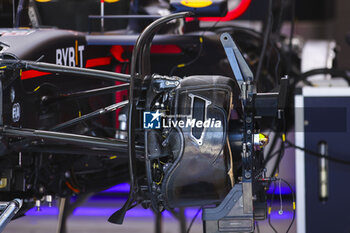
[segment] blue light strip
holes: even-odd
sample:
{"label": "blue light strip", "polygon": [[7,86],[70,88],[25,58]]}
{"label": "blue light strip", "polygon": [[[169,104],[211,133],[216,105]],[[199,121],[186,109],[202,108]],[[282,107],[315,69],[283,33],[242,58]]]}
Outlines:
{"label": "blue light strip", "polygon": [[[109,208],[87,207],[79,207],[73,212],[73,216],[101,216],[108,217],[114,213],[117,209],[118,208]],[[54,216],[58,215],[58,211],[59,212],[57,207],[49,207],[43,206],[42,208],[41,206],[41,211],[36,211],[36,207],[29,210],[26,214],[26,215],[31,216]],[[151,210],[147,209],[136,208],[129,210],[126,215],[126,217],[152,217],[155,215],[154,214]],[[187,218],[191,218],[197,213],[198,209],[194,209],[190,208],[192,209],[186,209],[185,211],[185,215]],[[162,212],[163,217],[169,218],[173,218],[172,214],[167,211]]]}

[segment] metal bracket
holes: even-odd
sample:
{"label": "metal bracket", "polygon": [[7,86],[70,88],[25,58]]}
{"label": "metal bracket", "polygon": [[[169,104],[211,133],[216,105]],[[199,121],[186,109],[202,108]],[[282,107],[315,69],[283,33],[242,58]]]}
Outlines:
{"label": "metal bracket", "polygon": [[0,209],[2,212],[0,216],[0,232],[2,232],[7,225],[15,215],[21,207],[23,203],[24,202],[20,199],[15,199],[9,202],[0,202]]}
{"label": "metal bracket", "polygon": [[252,82],[253,80],[253,74],[249,66],[245,60],[242,54],[233,40],[229,33],[223,33],[220,38],[222,44],[224,48],[225,52],[230,64],[232,70],[237,81],[240,87],[243,82]]}
{"label": "metal bracket", "polygon": [[253,212],[245,213],[244,208],[244,196],[242,184],[236,184],[227,195],[220,205],[214,208],[204,208],[203,211],[202,217],[204,224],[204,232],[208,233],[231,232],[238,232],[242,233],[247,232],[254,232],[254,223]]}
{"label": "metal bracket", "polygon": [[[244,121],[244,138],[242,146],[242,159],[243,163],[242,174],[242,183],[236,184],[227,195],[220,205],[215,208],[207,208],[203,209],[204,232],[210,233],[229,232],[253,232],[254,230],[253,196],[252,177],[252,161],[254,150],[253,151],[252,137],[254,130],[254,124],[252,121],[248,122]],[[253,74],[251,70],[237,46],[228,33],[223,33],[220,38],[229,62],[241,92],[242,107],[244,111],[245,118],[253,119],[253,114],[250,110],[253,103],[252,96],[255,92],[253,84]]]}

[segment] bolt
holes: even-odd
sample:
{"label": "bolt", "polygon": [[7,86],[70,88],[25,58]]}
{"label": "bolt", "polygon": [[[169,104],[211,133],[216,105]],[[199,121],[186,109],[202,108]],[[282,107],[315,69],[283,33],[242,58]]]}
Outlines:
{"label": "bolt", "polygon": [[45,201],[48,203],[49,207],[52,207],[52,196],[50,195],[46,195],[45,197]]}
{"label": "bolt", "polygon": [[246,120],[247,123],[251,123],[252,120],[251,117],[247,117]]}
{"label": "bolt", "polygon": [[39,200],[37,200],[35,201],[36,211],[40,211],[41,201]]}

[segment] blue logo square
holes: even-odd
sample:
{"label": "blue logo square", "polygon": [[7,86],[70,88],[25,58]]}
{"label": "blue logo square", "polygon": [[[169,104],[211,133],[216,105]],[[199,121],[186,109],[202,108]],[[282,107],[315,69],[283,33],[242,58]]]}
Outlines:
{"label": "blue logo square", "polygon": [[158,109],[156,112],[144,112],[143,117],[143,122],[144,129],[160,129],[161,127],[161,122],[160,118],[161,114]]}

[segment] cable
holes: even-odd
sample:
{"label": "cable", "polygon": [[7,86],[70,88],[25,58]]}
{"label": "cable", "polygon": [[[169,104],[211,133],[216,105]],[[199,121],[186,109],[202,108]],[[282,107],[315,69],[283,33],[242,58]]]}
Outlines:
{"label": "cable", "polygon": [[279,214],[282,215],[283,213],[283,202],[281,190],[281,179],[279,179],[279,193],[280,203],[280,207]]}
{"label": "cable", "polygon": [[[271,154],[272,155],[268,158],[264,159],[264,163],[265,162],[263,166],[265,167],[268,161],[269,161],[275,156],[280,153],[281,149],[279,150],[278,150]],[[289,146],[285,146],[284,149],[290,148],[289,147]]]}
{"label": "cable", "polygon": [[291,145],[290,146],[305,152],[310,155],[320,158],[325,158],[327,160],[337,163],[345,165],[350,165],[350,161],[349,160],[345,160],[339,159],[324,155],[321,154],[307,149],[305,148],[300,147],[288,141],[285,142],[289,145]]}
{"label": "cable", "polygon": [[264,36],[263,44],[262,48],[258,65],[256,72],[256,78],[255,76],[256,82],[257,85],[258,83],[262,69],[263,64],[266,53],[266,51],[270,36],[272,27],[272,22],[273,18],[272,11],[272,0],[269,0],[268,11],[267,23],[266,24]]}
{"label": "cable", "polygon": [[295,193],[293,189],[289,183],[285,180],[282,178],[278,178],[281,180],[288,186],[292,194],[293,206],[293,217],[291,222],[286,232],[287,233],[288,233],[292,226],[295,220],[296,211],[295,204],[296,206],[295,199]]}
{"label": "cable", "polygon": [[276,188],[276,184],[275,181],[273,181],[274,185],[274,187],[270,203],[268,211],[268,223],[272,230],[276,233],[278,233],[274,227],[273,226],[271,222],[271,216],[272,208],[272,204],[274,200],[274,196]]}
{"label": "cable", "polygon": [[267,162],[273,157],[272,154],[273,151],[277,142],[278,138],[277,133],[277,129],[273,129],[273,127],[276,123],[275,124],[276,120],[276,118],[273,122],[273,125],[271,126],[272,130],[270,133],[274,131],[276,132],[273,136],[273,140],[271,137],[271,141],[269,138],[270,143],[269,141],[269,149],[266,154],[266,158],[264,160],[263,166],[266,167]]}
{"label": "cable", "polygon": [[260,233],[260,229],[259,226],[258,221],[255,221],[257,233]]}
{"label": "cable", "polygon": [[270,175],[270,176],[274,176],[279,169],[280,162],[281,162],[284,155],[285,148],[284,143],[285,142],[282,142],[281,147],[281,149],[279,151],[278,156],[275,163],[274,167],[271,174]]}
{"label": "cable", "polygon": [[201,57],[203,49],[203,38],[206,32],[210,31],[216,27],[219,22],[221,22],[222,17],[220,20],[216,21],[213,25],[205,30],[199,38],[200,46],[199,50],[196,57],[192,60],[186,63],[178,64],[174,66],[171,70],[169,74],[169,76],[172,76],[174,72],[175,72],[177,68],[181,68],[186,67],[194,63]]}
{"label": "cable", "polygon": [[287,75],[290,75],[291,70],[292,58],[292,46],[294,34],[295,20],[295,0],[291,0],[291,26],[289,42],[289,47],[288,62],[287,71]]}
{"label": "cable", "polygon": [[348,84],[350,87],[350,77],[347,71],[333,69],[325,68],[321,68],[317,69],[314,69],[303,73],[299,75],[299,76],[295,81],[293,85],[296,86],[299,81],[303,81],[307,79],[306,78],[314,75],[323,74],[329,74],[333,77],[340,77],[344,79]]}
{"label": "cable", "polygon": [[193,224],[195,220],[199,214],[201,210],[201,208],[199,208],[196,213],[192,219],[190,224],[186,232],[187,233],[189,233]]}
{"label": "cable", "polygon": [[277,61],[275,67],[275,76],[276,84],[278,83],[279,77],[278,73],[281,59],[281,55],[276,45],[273,46],[273,47],[275,50],[277,54]]}
{"label": "cable", "polygon": [[169,76],[172,76],[174,72],[175,72],[177,68],[181,68],[186,67],[196,62],[201,56],[203,48],[203,35],[199,37],[200,47],[198,52],[195,58],[192,60],[186,63],[179,64],[174,66],[171,70],[169,74]]}
{"label": "cable", "polygon": [[284,115],[283,113],[279,122],[281,126],[281,132],[282,132],[280,136],[281,136],[282,141],[280,153],[279,153],[276,161],[274,167],[270,176],[274,176],[275,175],[277,170],[279,170],[279,166],[282,159],[284,155],[285,148],[286,134],[286,120]]}
{"label": "cable", "polygon": [[277,21],[274,24],[274,25],[273,29],[276,29],[272,31],[274,32],[272,33],[278,36],[281,34],[281,27],[283,22],[283,18],[285,11],[285,6],[284,8],[285,4],[283,3],[287,0],[280,0],[278,12],[276,13],[280,13],[278,15]]}
{"label": "cable", "polygon": [[[277,231],[272,224],[271,221],[272,204],[274,200],[274,197],[276,189],[276,180],[280,181],[279,182],[279,186],[280,188],[280,183],[281,181],[285,183],[289,188],[291,192],[292,196],[292,203],[293,215],[292,220],[290,224],[287,229],[286,233],[288,233],[290,230],[295,220],[296,210],[295,205],[296,207],[295,198],[295,193],[293,189],[289,183],[285,180],[282,178],[278,178],[273,181],[274,187],[274,189],[272,195],[271,200],[268,211],[268,223],[272,230],[276,233],[278,233]],[[281,191],[279,191],[280,193],[280,199],[281,197]],[[281,204],[282,206],[282,203]]]}

